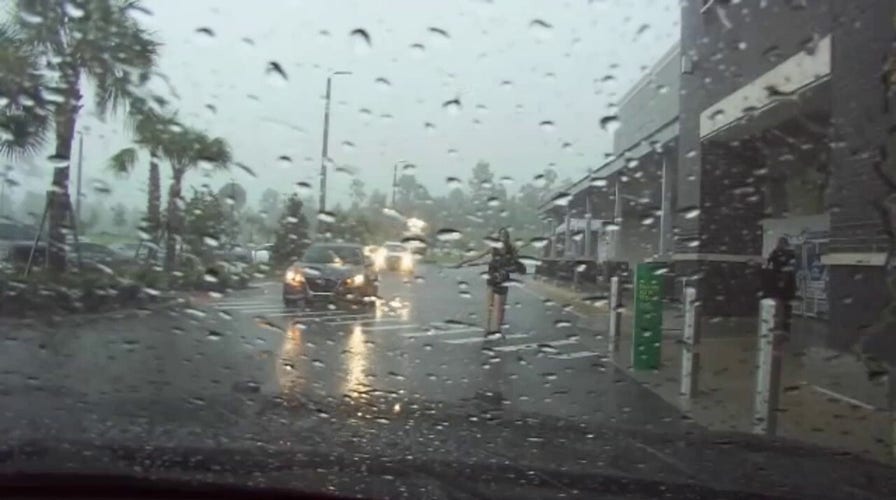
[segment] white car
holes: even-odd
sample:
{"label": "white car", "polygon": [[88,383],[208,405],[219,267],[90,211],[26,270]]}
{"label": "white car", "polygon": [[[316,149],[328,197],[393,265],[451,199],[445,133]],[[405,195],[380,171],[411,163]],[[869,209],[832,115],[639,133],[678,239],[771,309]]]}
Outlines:
{"label": "white car", "polygon": [[273,246],[273,244],[268,244],[255,248],[251,253],[252,262],[256,264],[266,264],[270,262]]}
{"label": "white car", "polygon": [[410,249],[402,243],[398,242],[386,242],[380,247],[375,256],[374,261],[377,270],[391,270],[405,272],[412,272],[414,269],[414,256]]}

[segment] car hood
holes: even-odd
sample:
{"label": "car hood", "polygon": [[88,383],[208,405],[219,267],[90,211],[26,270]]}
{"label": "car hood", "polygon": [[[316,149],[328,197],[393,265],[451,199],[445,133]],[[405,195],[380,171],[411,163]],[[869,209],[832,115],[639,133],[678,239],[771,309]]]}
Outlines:
{"label": "car hood", "polygon": [[45,414],[16,419],[0,452],[0,473],[48,472],[106,473],[202,480],[241,485],[251,484],[315,491],[332,491],[351,496],[430,498],[544,498],[564,494],[572,498],[600,498],[611,493],[625,498],[717,498],[745,492],[763,497],[820,498],[884,498],[896,488],[896,475],[891,467],[846,454],[740,434],[720,434],[693,428],[685,432],[664,432],[609,423],[597,425],[522,413],[511,413],[484,397],[449,405],[439,402],[410,402],[394,394],[369,394],[358,399],[272,395],[255,386],[247,385],[218,396],[166,398],[125,397],[93,398],[90,405],[55,403],[56,411],[65,409],[65,419],[50,424]]}
{"label": "car hood", "polygon": [[299,262],[299,267],[304,270],[305,274],[309,277],[317,277],[331,279],[345,279],[356,275],[363,272],[363,266],[348,264],[320,264]]}

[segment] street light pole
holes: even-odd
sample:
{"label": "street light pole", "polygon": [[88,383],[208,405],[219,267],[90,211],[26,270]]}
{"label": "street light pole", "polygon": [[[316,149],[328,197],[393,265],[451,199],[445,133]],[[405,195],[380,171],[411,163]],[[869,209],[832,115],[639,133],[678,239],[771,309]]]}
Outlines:
{"label": "street light pole", "polygon": [[80,228],[81,217],[80,219],[80,214],[82,194],[82,177],[83,155],[83,133],[79,131],[78,133],[79,137],[79,147],[76,180],[76,190],[75,213],[75,219],[76,223]]}
{"label": "street light pole", "polygon": [[327,172],[328,146],[330,115],[330,108],[332,92],[332,80],[334,76],[341,75],[346,75],[351,73],[344,71],[338,71],[330,74],[327,79],[325,99],[325,109],[323,129],[323,137],[321,161],[319,211],[324,212],[326,208]]}
{"label": "street light pole", "polygon": [[395,206],[396,195],[397,181],[397,174],[398,164],[396,163],[393,168],[393,172],[392,195],[392,202],[391,204],[394,209]]}

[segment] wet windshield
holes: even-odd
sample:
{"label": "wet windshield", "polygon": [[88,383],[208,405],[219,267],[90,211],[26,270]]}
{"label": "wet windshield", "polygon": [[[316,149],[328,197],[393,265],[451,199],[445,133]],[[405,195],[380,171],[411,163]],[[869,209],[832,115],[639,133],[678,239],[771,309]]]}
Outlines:
{"label": "wet windshield", "polygon": [[389,0],[4,0],[0,9],[0,432],[0,498],[6,476],[28,471],[116,474],[386,498],[599,498],[608,493],[646,498],[722,498],[736,495],[871,498],[896,491],[896,264],[896,3],[890,0]]}
{"label": "wet windshield", "polygon": [[363,254],[360,248],[355,248],[335,246],[312,246],[303,254],[301,261],[308,263],[319,263],[323,264],[336,263],[342,263],[359,264],[363,263]]}

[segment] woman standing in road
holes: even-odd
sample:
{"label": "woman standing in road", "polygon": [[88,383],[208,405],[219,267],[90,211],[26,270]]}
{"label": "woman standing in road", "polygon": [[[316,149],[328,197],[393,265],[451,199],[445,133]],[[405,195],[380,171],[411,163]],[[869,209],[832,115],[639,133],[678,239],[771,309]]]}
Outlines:
{"label": "woman standing in road", "polygon": [[[507,228],[502,228],[497,232],[498,239],[497,243],[479,254],[460,262],[457,267],[470,264],[490,255],[488,263],[486,323],[485,327],[487,333],[500,332],[504,321],[505,310],[508,292],[507,282],[509,281],[511,272],[525,272],[525,269],[518,260],[518,253],[512,242]],[[493,328],[492,318],[496,320]]]}

